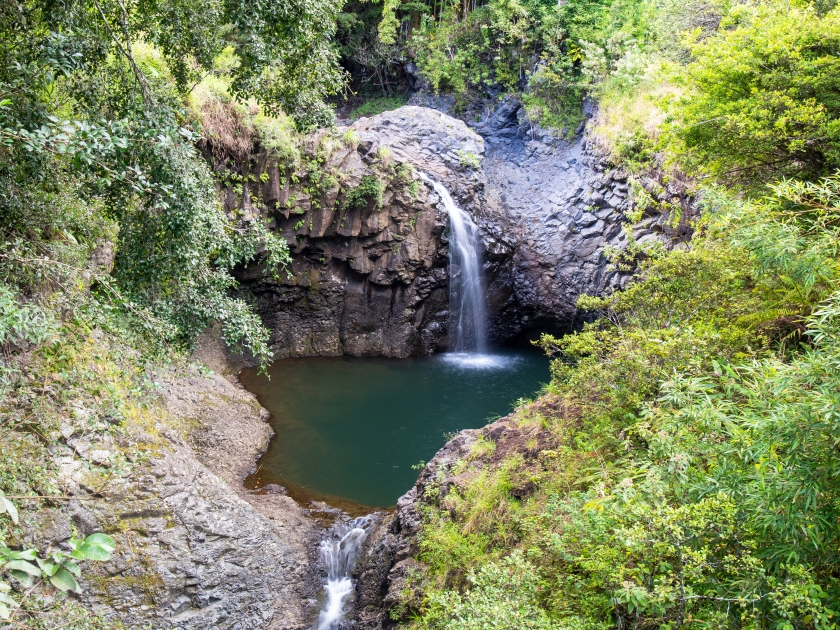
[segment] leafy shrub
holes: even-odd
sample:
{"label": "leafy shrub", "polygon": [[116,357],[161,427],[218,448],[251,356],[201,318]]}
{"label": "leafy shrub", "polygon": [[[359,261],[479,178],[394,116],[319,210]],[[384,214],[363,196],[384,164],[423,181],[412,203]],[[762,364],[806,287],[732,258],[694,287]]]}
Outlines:
{"label": "leafy shrub", "polygon": [[344,203],[344,207],[348,209],[353,209],[367,206],[371,200],[378,206],[381,205],[384,192],[384,185],[376,175],[366,175],[361,180],[358,186],[351,189],[345,194]]}
{"label": "leafy shrub", "polygon": [[[82,573],[77,561],[107,561],[116,547],[112,538],[102,533],[94,533],[83,539],[71,538],[68,543],[71,553],[53,552],[39,556],[38,550],[30,549],[15,551],[5,546],[2,536],[0,536],[0,575],[7,574],[28,590],[26,597],[43,580],[47,580],[53,587],[62,592],[72,591],[80,593],[80,588],[75,578]],[[0,578],[0,620],[10,620],[19,609],[19,603],[9,595],[10,586]],[[13,503],[7,499],[0,490],[0,514],[6,514],[16,526],[19,521],[18,512]]]}
{"label": "leafy shrub", "polygon": [[[286,243],[268,231],[262,221],[240,221],[227,217],[219,204],[207,164],[194,146],[199,137],[182,125],[186,117],[179,98],[177,59],[145,43],[101,58],[94,55],[82,65],[76,48],[104,39],[103,46],[114,45],[109,36],[76,23],[80,16],[74,10],[64,15],[57,27],[80,26],[73,37],[33,38],[19,32],[16,18],[3,17],[4,51],[37,59],[19,73],[4,70],[0,80],[21,97],[0,110],[4,148],[0,163],[4,203],[0,211],[3,220],[2,275],[9,286],[25,293],[61,289],[65,299],[71,299],[70,287],[93,286],[101,303],[120,310],[148,333],[152,344],[188,345],[211,320],[222,321],[225,340],[236,346],[245,345],[262,361],[268,360],[267,331],[245,304],[227,295],[235,283],[230,273],[233,266],[260,258],[271,270],[289,261]],[[249,126],[224,117],[237,113],[235,102],[214,90],[204,99],[225,115],[205,117],[219,142],[241,154],[250,150],[251,140],[239,133]],[[286,131],[258,120],[269,149],[287,155],[292,152]],[[92,267],[87,259],[93,250],[107,240],[117,252],[113,270]],[[57,88],[66,107],[53,113],[53,64],[64,57],[75,61],[61,68],[64,78]],[[233,83],[254,61],[222,57]],[[72,308],[90,308],[79,299]]]}
{"label": "leafy shrub", "polygon": [[45,341],[53,331],[54,327],[49,315],[35,304],[29,304],[21,305],[17,302],[15,293],[7,286],[0,284],[0,346],[8,347],[9,343],[18,345],[24,343],[39,344]]}
{"label": "leafy shrub", "polygon": [[351,119],[374,116],[383,112],[397,109],[405,105],[408,99],[406,96],[394,96],[392,97],[381,97],[368,99],[362,104],[352,110],[349,115]]}
{"label": "leafy shrub", "polygon": [[560,627],[551,622],[543,609],[538,606],[539,594],[545,587],[536,571],[535,567],[524,558],[521,552],[516,551],[499,561],[487,563],[476,572],[471,572],[467,579],[469,586],[463,597],[454,591],[430,596],[429,611],[425,616],[426,627],[433,629],[460,630],[517,630],[527,628],[538,630],[552,630]]}
{"label": "leafy shrub", "polygon": [[820,15],[815,7],[802,3],[787,4],[737,4],[716,35],[695,41],[691,45],[692,60],[687,66],[677,68],[672,76],[683,91],[667,103],[672,120],[666,129],[673,149],[684,168],[701,170],[719,178],[728,177],[742,180],[752,186],[780,176],[793,176],[811,180],[831,173],[840,166],[840,103],[836,97],[840,88],[840,8]]}

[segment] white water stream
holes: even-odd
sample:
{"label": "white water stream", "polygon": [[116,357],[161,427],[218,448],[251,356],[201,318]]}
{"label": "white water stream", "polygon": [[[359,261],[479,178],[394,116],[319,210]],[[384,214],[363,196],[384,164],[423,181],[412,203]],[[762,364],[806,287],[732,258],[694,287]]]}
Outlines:
{"label": "white water stream", "polygon": [[327,581],[325,587],[327,600],[319,616],[316,626],[316,630],[338,630],[346,612],[345,607],[346,599],[353,591],[351,573],[360,553],[371,522],[366,516],[333,527],[329,537],[321,542],[320,547],[321,555],[327,570]]}
{"label": "white water stream", "polygon": [[449,291],[450,311],[450,352],[471,354],[473,357],[464,357],[465,361],[475,360],[475,354],[485,355],[488,347],[486,310],[483,282],[483,271],[480,253],[480,237],[478,227],[471,217],[460,208],[443,185],[420,173],[420,178],[431,185],[441,198],[450,218],[449,252],[450,264],[450,287]]}

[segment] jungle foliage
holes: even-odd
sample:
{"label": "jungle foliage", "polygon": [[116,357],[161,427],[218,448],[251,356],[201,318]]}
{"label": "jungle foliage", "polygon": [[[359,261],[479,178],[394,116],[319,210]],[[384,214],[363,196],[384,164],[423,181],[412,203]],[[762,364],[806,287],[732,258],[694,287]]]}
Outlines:
{"label": "jungle foliage", "polygon": [[[0,2],[0,618],[17,627],[117,628],[120,624],[100,620],[60,592],[79,590],[86,561],[106,560],[116,544],[107,536],[72,537],[60,547],[35,549],[23,544],[23,525],[37,512],[50,512],[80,492],[82,500],[101,499],[96,490],[145,461],[160,447],[153,435],[157,421],[169,421],[156,406],[146,372],[150,360],[175,360],[212,321],[220,322],[224,339],[233,347],[248,349],[261,364],[270,360],[267,330],[245,302],[232,297],[234,267],[257,259],[273,274],[289,260],[286,242],[268,230],[262,218],[223,212],[204,149],[232,139],[241,149],[244,131],[280,160],[294,153],[298,130],[331,123],[334,115],[323,99],[342,87],[344,79],[333,44],[339,1],[311,0],[256,4],[223,1],[18,0]],[[84,460],[66,444],[68,422],[94,442],[120,443],[102,464]],[[64,453],[84,476],[87,490],[72,489],[61,473],[57,453]],[[127,436],[143,433],[150,438],[129,453]],[[243,107],[248,111],[247,124],[235,124]]]}
{"label": "jungle foliage", "polygon": [[[268,232],[261,221],[233,221],[221,211],[207,164],[195,146],[203,130],[185,99],[204,77],[220,74],[217,59],[227,54],[227,93],[262,103],[268,114],[282,106],[303,126],[330,122],[330,113],[322,98],[340,87],[343,77],[330,43],[338,7],[334,1],[280,3],[262,7],[220,2],[131,3],[95,1],[7,3],[0,6],[0,94],[2,222],[3,238],[0,271],[4,283],[24,294],[35,294],[45,285],[73,285],[75,276],[87,274],[103,304],[115,307],[151,333],[151,338],[171,343],[187,343],[213,319],[221,320],[227,341],[246,344],[257,357],[268,358],[265,330],[244,304],[227,296],[234,283],[229,270],[260,255],[274,268],[286,261],[286,244]],[[112,270],[84,269],[89,254],[104,242],[112,242],[117,256]]]}
{"label": "jungle foliage", "polygon": [[[598,73],[621,75],[619,80],[634,82],[637,78],[639,56],[656,42],[652,33],[664,23],[658,22],[655,3],[636,0],[571,0],[562,3],[551,0],[428,0],[416,1],[384,0],[381,4],[372,2],[348,3],[344,10],[342,56],[357,74],[361,68],[368,76],[375,74],[379,85],[400,80],[405,62],[414,62],[430,90],[455,95],[463,109],[475,101],[504,94],[515,94],[523,99],[531,119],[571,134],[582,119],[581,103],[593,84],[604,79]],[[595,59],[599,55],[598,64],[587,66],[586,61]]]}
{"label": "jungle foliage", "polygon": [[[452,465],[459,485],[428,488],[418,558],[425,567],[414,576],[393,615],[419,628],[675,629],[688,627],[791,630],[836,629],[840,612],[838,441],[840,333],[840,174],[834,153],[838,125],[835,40],[839,10],[828,3],[772,1],[753,3],[637,3],[636,39],[616,58],[605,40],[581,45],[581,71],[592,79],[586,90],[598,95],[602,110],[596,121],[616,162],[634,178],[677,164],[695,179],[702,212],[691,241],[671,249],[632,250],[639,273],[625,290],[603,297],[582,297],[579,304],[596,318],[581,331],[560,339],[545,335],[539,343],[554,356],[551,381],[541,398],[515,411],[515,426],[532,437],[528,450],[493,459],[494,443],[480,439],[467,458]],[[630,218],[637,221],[648,200],[636,186],[637,209]],[[614,265],[628,262],[615,251]]]}
{"label": "jungle foliage", "polygon": [[[836,436],[840,395],[836,369],[840,358],[840,298],[838,292],[838,177],[819,185],[779,184],[769,198],[747,203],[722,196],[707,198],[707,220],[691,247],[648,260],[629,291],[581,303],[603,315],[580,333],[560,339],[545,336],[541,343],[556,356],[552,382],[544,397],[566,412],[556,414],[537,405],[517,411],[520,425],[547,428],[560,444],[530,466],[520,460],[500,463],[427,510],[419,557],[428,565],[426,610],[417,625],[430,628],[675,628],[698,624],[716,628],[833,628],[840,598],[836,585],[838,536]],[[493,613],[510,605],[534,625],[522,626],[516,614],[503,621]],[[523,502],[511,490],[528,482],[536,485],[535,494]],[[536,585],[528,590],[505,587],[511,575]]]}

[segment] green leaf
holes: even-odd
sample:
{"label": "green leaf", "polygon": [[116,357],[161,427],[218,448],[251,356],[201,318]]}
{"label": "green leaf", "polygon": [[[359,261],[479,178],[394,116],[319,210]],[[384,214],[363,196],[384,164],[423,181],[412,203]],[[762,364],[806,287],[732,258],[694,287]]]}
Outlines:
{"label": "green leaf", "polygon": [[84,541],[86,545],[95,545],[110,553],[116,549],[116,543],[111,537],[103,533],[95,533],[88,536]]}
{"label": "green leaf", "polygon": [[22,560],[13,560],[8,562],[7,562],[4,568],[10,571],[20,571],[36,577],[40,577],[41,573],[39,568],[29,562]]}
{"label": "green leaf", "polygon": [[32,561],[36,559],[37,554],[37,550],[33,549],[18,551],[13,551],[5,547],[0,547],[0,554],[7,560],[25,560]]}
{"label": "green leaf", "polygon": [[48,576],[54,575],[57,570],[61,565],[50,559],[44,559],[38,558],[37,562],[42,571]]}
{"label": "green leaf", "polygon": [[69,571],[62,567],[59,567],[57,571],[49,579],[51,584],[56,588],[62,591],[70,591],[79,592],[80,589],[76,581]]}
{"label": "green leaf", "polygon": [[4,497],[0,497],[0,513],[7,513],[13,522],[13,523],[17,525],[19,521],[18,518],[18,512],[16,508],[13,503]]}
{"label": "green leaf", "polygon": [[24,586],[29,588],[35,584],[35,577],[25,572],[16,569],[9,571],[10,575]]}
{"label": "green leaf", "polygon": [[83,560],[106,561],[110,558],[110,553],[105,549],[96,545],[89,545],[85,543],[72,553],[72,557]]}

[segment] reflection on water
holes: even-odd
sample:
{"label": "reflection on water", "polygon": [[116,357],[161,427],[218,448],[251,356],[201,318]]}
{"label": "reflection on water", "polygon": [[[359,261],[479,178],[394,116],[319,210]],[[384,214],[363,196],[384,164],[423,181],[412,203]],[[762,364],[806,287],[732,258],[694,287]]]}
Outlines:
{"label": "reflection on water", "polygon": [[252,479],[252,484],[280,483],[293,493],[337,504],[342,499],[368,506],[389,507],[413,484],[418,473],[411,466],[430,459],[446,441],[445,435],[464,429],[481,427],[491,418],[507,414],[517,399],[533,395],[548,378],[548,359],[539,352],[527,349],[495,351],[491,354],[445,354],[427,358],[396,359],[343,357],[290,359],[276,362],[268,369],[270,380],[249,369],[239,375],[244,386],[258,396],[260,403],[272,413],[271,423],[277,434],[259,464],[259,471]]}

